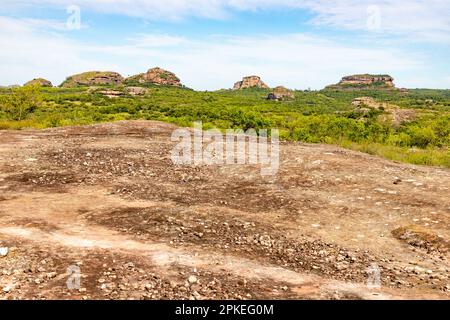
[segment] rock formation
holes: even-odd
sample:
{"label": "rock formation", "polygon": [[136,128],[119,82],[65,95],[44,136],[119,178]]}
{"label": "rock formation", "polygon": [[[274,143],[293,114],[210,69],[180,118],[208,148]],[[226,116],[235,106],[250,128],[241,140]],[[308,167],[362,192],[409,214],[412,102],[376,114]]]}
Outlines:
{"label": "rock formation", "polygon": [[81,86],[87,86],[110,85],[121,85],[124,79],[119,73],[114,72],[110,72],[90,71],[91,72],[80,73],[82,74],[73,75],[67,78],[60,86],[65,88]]}
{"label": "rock formation", "polygon": [[369,88],[395,88],[394,80],[391,76],[387,75],[358,74],[360,75],[355,75],[347,76],[343,77],[341,81],[338,84],[330,86],[326,88],[333,89],[350,89],[359,88],[364,89]]}
{"label": "rock formation", "polygon": [[237,90],[241,89],[252,88],[256,87],[257,88],[269,88],[261,79],[259,76],[247,76],[242,79],[242,81],[239,81],[234,84],[233,90]]}
{"label": "rock formation", "polygon": [[147,94],[149,91],[148,89],[141,87],[126,87],[125,90],[127,94],[134,96],[138,96]]}
{"label": "rock formation", "polygon": [[352,101],[352,105],[356,107],[359,107],[364,106],[372,108],[379,109],[382,105],[376,102],[374,98],[370,97],[357,97]]}
{"label": "rock formation", "polygon": [[95,92],[102,95],[103,95],[109,98],[118,98],[124,95],[125,94],[121,91],[115,90],[102,90]]}
{"label": "rock formation", "polygon": [[391,76],[387,75],[373,75],[366,74],[362,75],[355,75],[343,77],[340,83],[338,84],[345,85],[369,85],[367,86],[373,85],[378,83],[379,84],[384,85],[390,87],[394,87],[393,79]]}
{"label": "rock formation", "polygon": [[132,76],[126,79],[126,84],[146,84],[165,85],[170,86],[181,87],[182,85],[180,79],[173,73],[169,71],[157,67],[150,69],[145,73]]}
{"label": "rock formation", "polygon": [[377,102],[374,98],[370,97],[357,97],[352,102],[352,106],[357,107],[353,110],[363,116],[368,114],[372,110],[376,110],[384,112],[379,119],[383,122],[387,120],[391,122],[394,127],[399,127],[403,123],[413,121],[416,119],[416,111],[412,109],[403,109],[396,105],[390,103],[384,102]]}
{"label": "rock formation", "polygon": [[37,86],[46,87],[53,87],[52,83],[48,80],[41,78],[37,78],[35,79],[34,79],[25,83],[24,86],[37,85]]}
{"label": "rock formation", "polygon": [[295,97],[292,91],[282,86],[277,86],[279,87],[274,88],[273,92],[269,93],[267,100],[275,100],[279,101],[292,99]]}

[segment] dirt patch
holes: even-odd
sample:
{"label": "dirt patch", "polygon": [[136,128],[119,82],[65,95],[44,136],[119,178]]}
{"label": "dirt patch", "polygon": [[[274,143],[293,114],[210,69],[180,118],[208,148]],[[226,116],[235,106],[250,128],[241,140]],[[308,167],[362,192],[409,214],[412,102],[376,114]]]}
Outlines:
{"label": "dirt patch", "polygon": [[63,192],[67,184],[80,183],[84,180],[78,178],[74,173],[48,172],[25,172],[23,173],[9,175],[5,180],[10,183],[12,189],[13,188],[23,187],[25,186],[29,189],[33,190],[39,188],[44,189],[48,189]]}
{"label": "dirt patch", "polygon": [[[159,269],[143,259],[124,254],[113,254],[109,251],[103,250],[91,250],[81,253],[67,250],[60,246],[58,251],[50,253],[46,247],[42,245],[38,247],[25,242],[18,242],[11,240],[4,243],[11,247],[8,257],[0,259],[0,266],[2,270],[2,276],[0,280],[0,286],[6,290],[0,291],[0,298],[9,299],[112,299],[116,300],[141,299],[245,299],[292,298],[297,295],[289,291],[284,283],[254,281],[232,275],[216,274],[207,270],[191,270],[182,266],[172,265],[170,273],[162,276]],[[69,277],[74,274],[72,270],[80,271],[80,287],[67,287]]]}
{"label": "dirt patch", "polygon": [[[45,130],[4,131],[0,133],[0,191],[0,231],[2,246],[15,247],[0,263],[10,275],[0,278],[3,285],[15,288],[1,297],[47,299],[56,298],[82,299],[231,298],[394,298],[448,297],[450,289],[448,245],[435,237],[450,238],[448,224],[450,213],[450,172],[445,169],[405,165],[331,146],[283,142],[280,146],[280,168],[275,176],[261,177],[259,165],[202,166],[175,166],[169,158],[174,144],[170,138],[174,126],[152,121],[127,121],[90,126],[58,128]],[[79,262],[88,282],[84,290],[75,292],[63,290],[66,267]],[[369,269],[374,263],[379,270],[383,287],[375,293],[366,287]],[[54,263],[37,275],[27,275],[26,264],[39,264],[49,256]],[[191,274],[199,278],[198,287],[185,283]],[[45,273],[57,272],[56,278],[47,279]],[[427,232],[415,228],[403,228],[414,224]]]}

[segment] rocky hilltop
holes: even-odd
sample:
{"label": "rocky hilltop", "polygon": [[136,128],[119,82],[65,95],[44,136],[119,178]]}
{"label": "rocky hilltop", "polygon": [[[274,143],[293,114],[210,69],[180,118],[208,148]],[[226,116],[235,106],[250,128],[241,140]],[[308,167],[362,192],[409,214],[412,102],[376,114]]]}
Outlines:
{"label": "rocky hilltop", "polygon": [[37,78],[32,80],[31,80],[25,83],[24,86],[30,86],[35,85],[43,87],[53,87],[52,83],[48,80],[41,78]]}
{"label": "rocky hilltop", "polygon": [[182,85],[180,80],[175,74],[171,72],[158,67],[150,69],[145,73],[132,76],[126,79],[125,82],[128,84],[146,84],[165,85],[170,86],[181,87]]}
{"label": "rocky hilltop", "polygon": [[253,87],[260,88],[269,88],[261,79],[259,76],[246,76],[248,77],[244,77],[241,81],[236,82],[234,85],[233,90],[236,90],[248,88],[255,88]]}
{"label": "rocky hilltop", "polygon": [[376,75],[365,74],[361,75],[354,75],[343,77],[340,83],[338,84],[345,85],[368,85],[381,84],[390,87],[394,87],[394,82],[393,84],[394,79],[391,76],[387,75]]}
{"label": "rocky hilltop", "polygon": [[85,72],[80,74],[73,75],[68,77],[60,86],[65,88],[83,86],[113,85],[120,85],[125,80],[119,73],[107,71],[108,72],[94,71]]}
{"label": "rocky hilltop", "polygon": [[353,75],[343,77],[339,83],[335,85],[328,86],[327,88],[336,89],[355,89],[359,88],[361,89],[372,88],[395,88],[394,81],[393,77],[386,75],[359,74]]}

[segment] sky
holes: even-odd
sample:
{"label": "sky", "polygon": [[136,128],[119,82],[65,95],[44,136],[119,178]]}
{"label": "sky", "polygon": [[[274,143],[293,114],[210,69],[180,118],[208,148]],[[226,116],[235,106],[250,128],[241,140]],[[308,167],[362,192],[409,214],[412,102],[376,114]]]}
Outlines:
{"label": "sky", "polygon": [[235,82],[248,75],[258,75],[271,87],[282,85],[294,89],[320,89],[329,84],[337,83],[343,76],[358,73],[390,74],[398,87],[413,88],[450,88],[450,0],[158,0],[0,0],[0,85],[21,84],[36,77],[44,77],[57,86],[69,75],[92,70],[120,72],[123,76],[138,74],[157,66],[175,72],[185,86],[198,90],[214,90],[232,87]]}

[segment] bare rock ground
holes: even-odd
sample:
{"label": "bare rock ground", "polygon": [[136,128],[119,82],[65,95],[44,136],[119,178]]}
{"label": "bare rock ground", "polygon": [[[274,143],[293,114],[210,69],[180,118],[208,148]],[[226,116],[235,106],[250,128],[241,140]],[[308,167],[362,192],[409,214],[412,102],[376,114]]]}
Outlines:
{"label": "bare rock ground", "polygon": [[[449,262],[450,170],[402,164],[332,146],[284,143],[280,147],[280,168],[276,176],[262,177],[257,165],[199,166],[176,166],[171,162],[170,153],[173,147],[170,136],[176,126],[152,121],[128,121],[89,126],[0,132],[0,248],[8,248],[0,256],[0,298],[5,299],[422,299],[446,299],[450,297]],[[69,266],[77,266],[81,272],[80,289],[68,289]],[[370,270],[375,266],[380,272],[381,288],[373,288],[366,285]]]}

